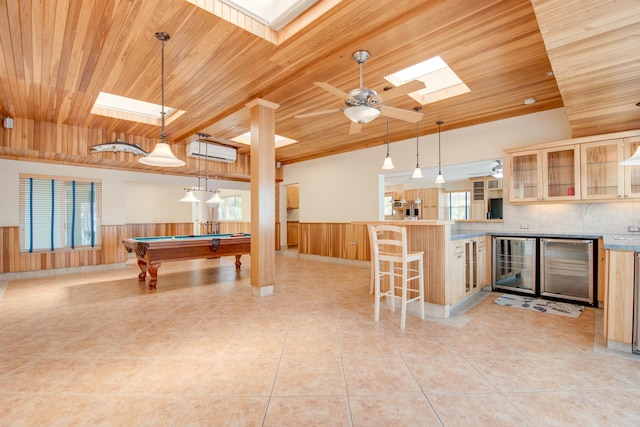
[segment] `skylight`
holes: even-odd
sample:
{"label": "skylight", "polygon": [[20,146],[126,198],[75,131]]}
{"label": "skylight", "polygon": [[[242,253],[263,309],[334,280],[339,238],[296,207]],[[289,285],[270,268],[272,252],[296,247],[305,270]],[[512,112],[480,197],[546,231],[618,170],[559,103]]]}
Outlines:
{"label": "skylight", "polygon": [[[298,142],[299,141],[291,139],[275,134],[275,148],[279,148],[284,146]],[[247,145],[251,145],[251,134],[252,133],[248,132],[233,138],[231,138],[231,142],[232,141],[240,143]]]}
{"label": "skylight", "polygon": [[470,90],[448,65],[438,56],[427,60],[404,69],[398,72],[385,77],[385,79],[396,86],[399,86],[412,80],[419,80],[425,83],[426,88],[408,95],[423,105],[449,98],[469,92]]}
{"label": "skylight", "polygon": [[277,31],[281,29],[297,17],[314,4],[318,0],[220,0],[224,3],[234,8],[239,10]]}
{"label": "skylight", "polygon": [[[161,126],[161,116],[162,106],[160,105],[138,100],[104,92],[101,91],[91,111],[92,114],[102,115],[108,117]],[[170,123],[185,112],[165,105],[165,124]]]}

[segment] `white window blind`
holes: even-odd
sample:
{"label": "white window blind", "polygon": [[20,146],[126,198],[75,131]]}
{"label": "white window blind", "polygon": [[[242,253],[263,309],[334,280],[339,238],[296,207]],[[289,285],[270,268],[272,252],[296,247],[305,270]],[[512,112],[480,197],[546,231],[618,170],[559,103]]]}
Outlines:
{"label": "white window blind", "polygon": [[101,243],[101,182],[97,180],[90,180],[50,177],[20,175],[20,247],[22,252],[37,252],[63,250],[92,247],[99,247]]}
{"label": "white window blind", "polygon": [[219,218],[222,220],[242,220],[242,197],[238,195],[239,196],[232,196],[222,197],[222,202],[219,209]]}

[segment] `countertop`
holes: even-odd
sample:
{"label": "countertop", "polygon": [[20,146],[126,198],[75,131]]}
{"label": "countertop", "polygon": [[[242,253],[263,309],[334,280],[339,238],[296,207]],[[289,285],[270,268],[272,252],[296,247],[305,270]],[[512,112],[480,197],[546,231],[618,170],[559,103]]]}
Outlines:
{"label": "countertop", "polygon": [[552,233],[530,232],[511,232],[479,231],[472,231],[462,232],[452,231],[451,236],[451,240],[460,240],[470,238],[486,236],[531,237],[566,238],[583,239],[603,239],[605,249],[631,251],[640,252],[640,233],[614,234],[596,234],[592,233],[582,234],[564,234]]}

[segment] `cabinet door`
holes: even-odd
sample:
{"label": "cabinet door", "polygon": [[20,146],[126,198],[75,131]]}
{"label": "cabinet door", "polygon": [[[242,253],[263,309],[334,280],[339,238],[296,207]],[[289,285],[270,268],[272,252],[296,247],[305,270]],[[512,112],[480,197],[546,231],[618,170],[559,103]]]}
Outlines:
{"label": "cabinet door", "polygon": [[466,241],[465,246],[465,295],[468,295],[472,292],[478,287],[477,268],[478,263],[477,256],[477,239],[474,239]]}
{"label": "cabinet door", "polygon": [[[625,178],[624,189],[624,197],[640,198],[640,166],[636,165],[631,165],[629,166],[624,166],[624,174]],[[624,151],[624,160],[632,156],[640,145],[640,137],[629,137],[623,139]]]}
{"label": "cabinet door", "polygon": [[487,252],[486,237],[478,237],[477,240],[477,261],[476,265],[477,273],[477,286],[480,287],[484,286],[488,284],[487,277]]}
{"label": "cabinet door", "polygon": [[542,165],[540,159],[540,150],[533,150],[510,154],[509,157],[510,170],[509,179],[510,184],[509,199],[512,202],[532,202],[539,201],[541,197]]}
{"label": "cabinet door", "polygon": [[450,243],[451,262],[449,268],[450,268],[451,304],[455,304],[465,298],[466,294],[465,285],[466,270],[465,253],[465,240],[455,241]]}
{"label": "cabinet door", "polygon": [[579,159],[579,151],[578,146],[572,146],[552,148],[542,150],[543,188],[543,200],[580,200],[579,175],[580,166]]}
{"label": "cabinet door", "polygon": [[623,142],[621,139],[602,141],[591,143],[581,144],[581,185],[582,183],[581,195],[582,199],[602,200],[615,199],[623,197],[624,191],[624,167],[618,164],[623,158]]}

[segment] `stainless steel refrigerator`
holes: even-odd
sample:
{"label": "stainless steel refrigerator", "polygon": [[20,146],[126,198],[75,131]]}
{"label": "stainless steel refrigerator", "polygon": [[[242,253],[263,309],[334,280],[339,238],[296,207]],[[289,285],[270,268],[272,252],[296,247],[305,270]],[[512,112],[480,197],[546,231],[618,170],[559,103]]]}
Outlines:
{"label": "stainless steel refrigerator", "polygon": [[537,243],[536,238],[516,237],[507,237],[493,236],[493,288],[534,295],[537,293],[536,284],[536,265]]}
{"label": "stainless steel refrigerator", "polygon": [[594,301],[594,245],[593,240],[540,238],[540,295],[587,303],[591,305]]}

